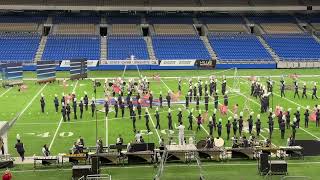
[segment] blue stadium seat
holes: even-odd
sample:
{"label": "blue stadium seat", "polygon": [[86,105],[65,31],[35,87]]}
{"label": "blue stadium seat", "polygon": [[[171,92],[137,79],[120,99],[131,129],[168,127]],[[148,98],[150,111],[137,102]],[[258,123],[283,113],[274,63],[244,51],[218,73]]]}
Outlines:
{"label": "blue stadium seat", "polygon": [[100,36],[96,35],[49,35],[48,38],[45,49],[43,54],[42,59],[47,60],[66,60],[80,58],[85,58],[89,60],[96,60],[100,59]]}
{"label": "blue stadium seat", "polygon": [[320,60],[320,45],[311,35],[305,34],[299,34],[295,35],[263,35],[263,37],[266,41],[281,59],[284,60],[300,61],[307,60],[305,61],[312,60]]}
{"label": "blue stadium seat", "polygon": [[152,38],[153,46],[155,53],[156,58],[160,60],[169,60],[190,59],[199,59],[206,60],[211,59],[210,55],[207,50],[205,46],[199,36],[193,35],[183,35],[179,36],[175,35],[166,35],[160,36],[153,36]]}
{"label": "blue stadium seat", "polygon": [[0,60],[3,61],[32,61],[35,57],[41,38],[39,34],[11,33],[13,34],[0,34],[0,55],[1,53]]}
{"label": "blue stadium seat", "polygon": [[211,45],[213,49],[216,53],[219,60],[222,61],[272,61],[272,57],[271,56],[263,46],[257,38],[256,36],[247,34],[225,34],[223,35],[210,35],[208,38]]}
{"label": "blue stadium seat", "polygon": [[124,60],[130,58],[131,55],[135,55],[136,59],[143,60],[148,60],[149,56],[147,46],[145,41],[142,36],[122,36],[119,35],[115,36],[109,36],[107,40],[107,51],[108,59],[111,60]]}

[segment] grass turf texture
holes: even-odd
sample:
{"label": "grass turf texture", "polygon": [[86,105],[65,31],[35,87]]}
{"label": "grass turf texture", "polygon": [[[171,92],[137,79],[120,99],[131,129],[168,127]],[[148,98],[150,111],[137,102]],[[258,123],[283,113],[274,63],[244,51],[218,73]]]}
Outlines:
{"label": "grass turf texture", "polygon": [[[69,93],[75,91],[77,95],[78,99],[84,95],[84,91],[88,92],[89,97],[93,96],[92,82],[88,80],[80,81],[68,81],[68,86],[65,90],[61,83],[42,85],[38,85],[33,81],[25,81],[29,88],[24,92],[18,92],[18,88],[14,87],[10,89],[0,89],[0,119],[9,121],[15,117],[19,112],[23,112],[9,131],[9,153],[13,156],[18,156],[14,148],[16,134],[20,134],[21,138],[25,145],[26,151],[26,156],[40,155],[43,144],[51,145],[51,154],[66,153],[72,145],[75,140],[80,136],[84,137],[87,146],[95,146],[96,129],[95,118],[91,118],[91,111],[85,112],[82,120],[79,119],[79,111],[78,114],[78,120],[73,120],[73,114],[71,114],[71,122],[61,122],[61,112],[55,113],[53,102],[54,94],[58,95],[60,100],[62,92]],[[319,100],[311,100],[311,88],[314,82],[319,82],[318,78],[299,78],[300,87],[302,86],[302,82],[306,82],[309,89],[308,99],[293,99],[293,91],[286,91],[286,98],[279,98],[279,82],[280,78],[272,78],[276,83],[274,86],[274,91],[273,106],[280,105],[286,109],[292,108],[292,118],[297,106],[302,107],[301,114],[305,111],[303,107],[309,106],[312,107],[316,104],[319,104]],[[162,77],[182,77],[183,82],[182,93],[180,100],[184,101],[184,96],[188,88],[188,81],[189,77],[195,77],[194,82],[197,81],[197,76],[222,75],[234,76],[234,70],[220,71],[210,71],[203,70],[199,71],[141,71],[141,74],[150,77],[158,74]],[[114,119],[114,113],[110,112],[108,118],[108,134],[109,144],[114,144],[119,133],[123,136],[125,143],[131,142],[134,138],[131,121],[128,117],[128,109],[125,113],[125,118]],[[260,112],[259,100],[249,96],[250,92],[250,81],[246,78],[239,78],[241,94],[233,93],[229,94],[229,109],[231,109],[235,103],[239,104],[239,112],[243,109],[245,102],[256,115]],[[250,76],[289,75],[295,73],[299,75],[315,75],[319,73],[317,69],[306,69],[302,70],[238,70],[238,76]],[[151,89],[154,93],[154,98],[158,98],[158,93],[162,90],[164,97],[168,90],[177,91],[177,80],[171,79],[161,79],[163,81],[151,80]],[[297,130],[297,139],[317,139],[320,135],[319,129],[315,127],[315,122],[309,122],[309,128],[301,128]],[[148,136],[144,135],[145,140],[151,142],[159,143],[159,136],[167,136],[168,131],[156,131],[153,125],[155,123],[154,112],[155,108],[152,109],[148,108],[151,118],[149,123],[152,133]],[[214,166],[213,168],[217,169],[217,174],[224,178],[227,173],[231,178],[239,175],[247,168],[240,166],[237,171],[239,174],[231,174],[233,167],[220,167]],[[121,71],[97,71],[89,73],[89,78],[108,77],[117,77],[122,75]],[[105,143],[106,131],[104,113],[98,113],[98,135]],[[259,139],[264,139],[268,136],[267,113],[261,116],[263,130]],[[194,120],[194,130],[197,140],[204,139],[206,135],[208,119],[203,125],[203,130],[196,132],[196,124]],[[281,141],[279,130],[275,130],[273,134],[272,142],[277,146],[286,145],[286,139]],[[161,116],[161,129],[167,129],[167,106],[160,110]],[[114,172],[119,174],[119,179],[129,179],[120,172],[139,172],[139,169],[119,169],[115,168]],[[46,113],[40,113],[40,95],[42,92],[45,96],[46,100]],[[166,171],[164,176],[168,175],[168,179],[174,178],[173,172],[178,171],[187,171],[172,166],[172,170]],[[173,123],[177,124],[177,107],[184,109],[184,105],[173,105]],[[136,125],[138,130],[146,130],[144,117],[140,120],[137,120]],[[223,138],[226,139],[226,131],[224,126],[229,116],[234,116],[230,111],[227,116],[222,117],[223,123]],[[145,171],[148,175],[144,178],[139,173],[135,173],[137,178],[150,179],[155,172],[150,170],[150,172]],[[138,77],[139,75],[137,71],[127,71],[124,77]],[[97,88],[97,99],[104,99],[104,94],[102,88]],[[188,126],[187,111],[183,110],[183,119],[185,126]],[[35,73],[31,72],[24,73],[25,78],[35,78]],[[298,169],[303,165],[298,166],[292,171],[303,176],[305,174]],[[58,72],[57,77],[68,77],[68,72]],[[194,171],[190,171],[190,179],[195,179],[197,168]],[[293,85],[293,79],[286,77],[286,85]],[[257,179],[255,178],[250,178],[252,174],[245,174],[242,179]],[[208,114],[211,115],[213,111],[213,104],[210,104]],[[227,83],[229,87],[233,85],[233,79],[228,79]],[[291,134],[291,130],[286,130],[286,138]],[[266,78],[260,78],[261,82],[265,84]],[[301,117],[301,127],[303,127],[303,114]],[[204,167],[206,173],[213,171]],[[227,146],[231,146],[231,141],[226,141]],[[221,87],[219,82],[217,87],[221,93]],[[248,169],[253,169],[256,173],[256,165]],[[201,104],[202,113],[204,111],[204,104]],[[314,170],[318,165],[309,166]],[[223,98],[219,97],[219,102],[223,103]],[[244,117],[247,118],[249,112],[245,112]],[[277,122],[275,119],[275,128],[278,128]],[[97,109],[103,109],[102,104]],[[217,132],[214,132],[214,136],[217,136]],[[30,173],[30,179],[34,174]],[[221,117],[219,112],[217,118]],[[210,103],[214,100],[210,98]],[[22,178],[28,176],[24,174]],[[55,178],[59,178],[59,173]],[[194,115],[198,114],[195,110]],[[308,169],[305,171],[312,171]]]}

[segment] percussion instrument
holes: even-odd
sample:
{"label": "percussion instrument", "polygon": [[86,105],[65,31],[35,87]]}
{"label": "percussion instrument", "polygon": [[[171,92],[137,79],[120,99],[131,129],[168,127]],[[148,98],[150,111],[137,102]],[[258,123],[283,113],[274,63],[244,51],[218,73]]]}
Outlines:
{"label": "percussion instrument", "polygon": [[224,140],[221,138],[214,138],[214,143],[216,147],[223,147],[224,145]]}

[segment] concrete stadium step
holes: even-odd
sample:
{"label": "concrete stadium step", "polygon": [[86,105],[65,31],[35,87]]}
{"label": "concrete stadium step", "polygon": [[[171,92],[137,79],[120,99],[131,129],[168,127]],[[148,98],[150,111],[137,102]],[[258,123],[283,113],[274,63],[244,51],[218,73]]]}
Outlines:
{"label": "concrete stadium step", "polygon": [[155,54],[154,51],[152,42],[151,37],[144,37],[144,39],[147,45],[149,57],[150,60],[156,60]]}
{"label": "concrete stadium step", "polygon": [[100,48],[100,59],[102,60],[106,60],[107,58],[107,41],[106,37],[101,37]]}
{"label": "concrete stadium step", "polygon": [[264,47],[269,53],[276,62],[279,62],[281,59],[280,58],[275,52],[267,43],[261,36],[257,36],[258,39]]}
{"label": "concrete stadium step", "polygon": [[42,36],[41,40],[38,47],[35,57],[35,62],[39,61],[43,58],[42,57],[46,43],[47,43],[47,36]]}
{"label": "concrete stadium step", "polygon": [[207,49],[210,55],[213,60],[217,60],[217,56],[213,49],[212,48],[207,37],[208,36],[200,36],[200,37]]}
{"label": "concrete stadium step", "polygon": [[320,38],[317,36],[313,34],[314,35],[312,35],[317,42],[320,43]]}

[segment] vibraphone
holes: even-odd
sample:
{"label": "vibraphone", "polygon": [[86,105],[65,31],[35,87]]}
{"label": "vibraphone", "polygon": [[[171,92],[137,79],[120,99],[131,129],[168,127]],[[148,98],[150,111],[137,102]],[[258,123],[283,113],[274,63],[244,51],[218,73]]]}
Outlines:
{"label": "vibraphone", "polygon": [[199,157],[202,158],[209,158],[211,160],[220,161],[220,160],[224,159],[225,154],[225,150],[222,148],[214,147],[212,148],[207,148],[199,149],[197,150],[199,154]]}
{"label": "vibraphone", "polygon": [[170,159],[170,157],[174,156],[177,160],[185,162],[189,161],[194,153],[198,151],[198,150],[195,145],[191,144],[186,144],[188,145],[166,145],[166,150],[164,150],[168,153],[168,157],[165,159]]}
{"label": "vibraphone", "polygon": [[64,158],[68,158],[70,160],[68,161],[74,164],[78,164],[79,161],[84,161],[86,165],[88,158],[88,154],[84,153],[79,153],[81,154],[63,154],[62,157],[62,166],[64,162]]}
{"label": "vibraphone", "polygon": [[59,163],[59,157],[57,156],[35,156],[34,159],[34,170],[36,167],[37,161],[41,161],[42,163],[44,162],[48,162],[52,163],[53,162],[57,164],[58,167]]}
{"label": "vibraphone", "polygon": [[233,158],[238,157],[242,158],[240,157],[245,157],[249,159],[255,159],[256,157],[255,149],[253,147],[241,148],[235,148],[227,147],[225,148],[227,152],[227,153],[231,153],[232,157]]}
{"label": "vibraphone", "polygon": [[117,152],[108,152],[104,153],[101,153],[89,155],[89,158],[95,157],[99,157],[101,164],[118,164],[122,162],[120,161],[124,158],[121,158],[121,155]]}

